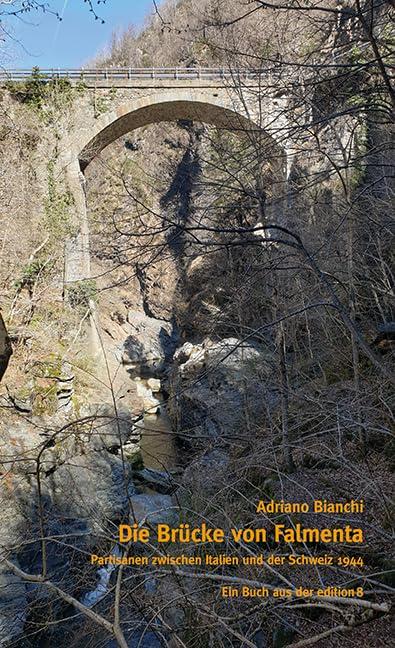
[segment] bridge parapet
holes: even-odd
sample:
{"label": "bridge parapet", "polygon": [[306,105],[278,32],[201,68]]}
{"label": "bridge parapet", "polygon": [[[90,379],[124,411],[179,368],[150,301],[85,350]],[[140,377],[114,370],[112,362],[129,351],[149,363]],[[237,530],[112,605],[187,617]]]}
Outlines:
{"label": "bridge parapet", "polygon": [[257,85],[264,78],[272,80],[283,76],[281,69],[274,67],[262,69],[245,68],[239,69],[200,67],[174,67],[142,68],[111,67],[107,68],[95,68],[63,69],[59,68],[45,69],[20,69],[0,70],[0,85],[9,82],[24,82],[34,75],[44,82],[43,83],[56,80],[67,80],[73,85],[82,84],[87,87],[151,87],[157,84],[162,85],[167,82],[174,87],[179,82],[185,82],[203,84],[230,84],[241,83],[247,85]]}

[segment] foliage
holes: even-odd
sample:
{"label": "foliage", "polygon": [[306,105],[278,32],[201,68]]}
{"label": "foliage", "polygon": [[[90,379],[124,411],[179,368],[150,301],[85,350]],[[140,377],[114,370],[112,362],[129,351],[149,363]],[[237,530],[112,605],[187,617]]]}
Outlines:
{"label": "foliage", "polygon": [[21,289],[25,287],[29,287],[33,286],[36,281],[38,277],[47,265],[47,261],[43,259],[35,259],[27,264],[22,270],[21,276],[16,280],[14,285],[17,289]]}
{"label": "foliage", "polygon": [[113,86],[105,96],[96,96],[96,92],[94,95],[92,100],[92,104],[94,109],[94,116],[96,119],[107,112],[111,106],[111,101],[116,97],[117,91]]}
{"label": "foliage", "polygon": [[97,288],[95,280],[81,280],[69,285],[67,289],[67,294],[68,300],[72,308],[78,308],[86,310],[90,309],[90,304],[91,300],[95,300],[97,297]]}
{"label": "foliage", "polygon": [[71,212],[74,202],[73,196],[67,188],[64,190],[59,190],[57,181],[55,177],[55,160],[51,159],[47,164],[48,184],[47,196],[44,202],[45,226],[46,231],[50,233],[53,242],[58,244],[59,240],[65,240],[66,236],[72,235],[73,231],[71,223]]}
{"label": "foliage", "polygon": [[7,81],[5,85],[6,88],[14,99],[34,110],[37,115],[47,124],[52,124],[56,123],[60,112],[71,106],[75,96],[79,93],[83,92],[85,88],[84,84],[80,83],[73,87],[70,81],[66,78],[57,78],[47,79],[40,71],[39,67],[34,67],[30,78],[20,82],[14,81]]}

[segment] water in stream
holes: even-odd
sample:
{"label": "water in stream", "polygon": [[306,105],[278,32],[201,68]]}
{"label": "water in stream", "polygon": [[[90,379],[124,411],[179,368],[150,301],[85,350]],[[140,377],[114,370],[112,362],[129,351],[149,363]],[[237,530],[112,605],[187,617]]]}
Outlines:
{"label": "water in stream", "polygon": [[141,453],[145,468],[150,468],[154,470],[162,471],[173,470],[176,466],[177,460],[175,440],[170,421],[166,413],[163,410],[158,416],[149,416],[144,419],[141,442]]}

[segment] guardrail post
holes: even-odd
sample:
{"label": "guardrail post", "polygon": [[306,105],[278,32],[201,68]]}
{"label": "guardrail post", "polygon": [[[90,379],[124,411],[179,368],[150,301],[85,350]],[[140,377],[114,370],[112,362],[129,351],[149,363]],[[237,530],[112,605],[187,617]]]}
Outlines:
{"label": "guardrail post", "polygon": [[153,80],[155,76],[155,72],[153,67],[152,66],[151,77]]}
{"label": "guardrail post", "polygon": [[201,68],[199,65],[198,72],[198,78],[201,79]]}
{"label": "guardrail post", "polygon": [[128,71],[128,79],[131,79],[131,68],[129,68]]}
{"label": "guardrail post", "polygon": [[107,79],[108,79],[108,74],[107,67],[104,71],[104,78]]}
{"label": "guardrail post", "polygon": [[176,66],[175,71],[175,79],[178,79],[178,69]]}

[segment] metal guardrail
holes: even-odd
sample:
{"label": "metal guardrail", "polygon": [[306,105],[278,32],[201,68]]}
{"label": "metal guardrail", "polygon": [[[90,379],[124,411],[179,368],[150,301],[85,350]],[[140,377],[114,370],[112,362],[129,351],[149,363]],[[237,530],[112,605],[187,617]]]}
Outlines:
{"label": "metal guardrail", "polygon": [[21,81],[31,78],[35,71],[42,82],[59,79],[64,79],[77,82],[112,80],[153,79],[188,79],[193,80],[200,79],[204,80],[223,79],[255,78],[265,74],[273,73],[273,69],[248,69],[232,70],[225,68],[206,68],[202,67],[186,68],[179,67],[167,68],[120,68],[110,67],[108,68],[97,68],[63,69],[59,68],[47,69],[20,69],[0,70],[0,81]]}

